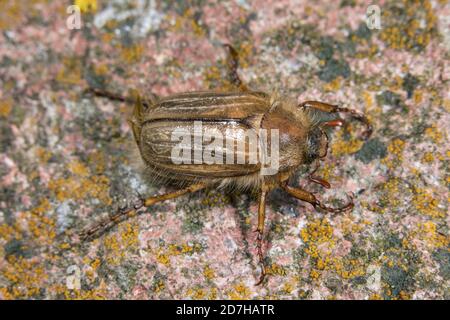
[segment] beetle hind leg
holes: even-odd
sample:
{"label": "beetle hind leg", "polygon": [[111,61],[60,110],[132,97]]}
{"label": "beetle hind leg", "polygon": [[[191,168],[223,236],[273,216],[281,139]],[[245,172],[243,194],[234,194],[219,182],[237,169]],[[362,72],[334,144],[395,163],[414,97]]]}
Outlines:
{"label": "beetle hind leg", "polygon": [[173,199],[186,194],[193,193],[200,190],[205,188],[206,184],[201,183],[197,183],[176,191],[160,195],[149,197],[145,199],[141,198],[138,203],[134,204],[131,208],[119,208],[119,210],[108,219],[99,223],[93,227],[81,232],[80,236],[82,241],[91,240],[97,238],[112,228],[116,225],[132,217],[136,216],[141,208],[148,207],[156,203],[171,199]]}
{"label": "beetle hind leg", "polygon": [[258,282],[254,285],[258,286],[264,281],[266,273],[264,260],[264,256],[262,251],[263,235],[264,233],[265,215],[266,199],[267,195],[267,191],[263,188],[260,193],[259,196],[258,219],[258,225],[255,231],[257,233],[256,244],[257,251],[259,263],[261,268],[261,273]]}

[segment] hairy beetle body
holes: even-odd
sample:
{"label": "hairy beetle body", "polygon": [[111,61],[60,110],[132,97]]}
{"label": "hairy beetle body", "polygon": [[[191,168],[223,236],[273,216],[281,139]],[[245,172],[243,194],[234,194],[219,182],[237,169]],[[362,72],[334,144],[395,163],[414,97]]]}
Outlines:
{"label": "hairy beetle body", "polygon": [[[150,176],[156,179],[173,181],[180,185],[196,182],[244,187],[257,188],[264,179],[272,180],[277,178],[267,175],[260,175],[261,162],[251,164],[245,163],[241,164],[233,163],[208,164],[202,163],[174,164],[171,152],[178,142],[172,139],[173,131],[179,129],[195,133],[194,126],[196,122],[202,122],[202,133],[210,131],[219,131],[225,138],[234,140],[236,144],[241,143],[245,145],[245,158],[249,158],[252,151],[248,140],[241,132],[252,131],[260,141],[260,129],[270,130],[275,129],[280,130],[280,173],[293,170],[307,160],[304,156],[307,137],[313,123],[308,111],[297,108],[295,102],[285,99],[281,99],[262,92],[242,92],[220,93],[211,91],[187,93],[167,97],[156,101],[146,108],[139,105],[130,122],[131,122],[140,153]],[[229,153],[237,153],[237,150],[229,150],[231,146],[224,144],[223,154]],[[191,144],[193,154],[198,145]]]}

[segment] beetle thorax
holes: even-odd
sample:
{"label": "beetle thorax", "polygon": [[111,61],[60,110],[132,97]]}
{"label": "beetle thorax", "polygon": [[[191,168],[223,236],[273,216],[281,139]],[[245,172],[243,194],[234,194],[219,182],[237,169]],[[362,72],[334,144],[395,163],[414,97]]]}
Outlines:
{"label": "beetle thorax", "polygon": [[311,126],[308,116],[304,111],[297,107],[295,101],[285,100],[287,101],[280,101],[275,108],[265,115],[261,125],[262,128],[267,130],[274,129],[278,129],[280,141],[279,142],[280,166],[281,169],[289,169],[293,167],[296,167],[306,162],[304,150],[307,143],[308,134]]}

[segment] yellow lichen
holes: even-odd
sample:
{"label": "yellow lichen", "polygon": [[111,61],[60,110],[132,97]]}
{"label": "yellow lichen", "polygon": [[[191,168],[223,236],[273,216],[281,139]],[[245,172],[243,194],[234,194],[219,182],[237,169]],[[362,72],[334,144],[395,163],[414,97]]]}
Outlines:
{"label": "yellow lichen", "polygon": [[424,94],[422,90],[418,89],[414,91],[413,96],[414,103],[419,104],[423,101],[423,96]]}
{"label": "yellow lichen", "polygon": [[18,299],[19,298],[32,298],[40,294],[41,288],[44,288],[49,276],[45,272],[44,264],[32,259],[25,259],[21,257],[9,256],[5,265],[0,270],[1,274],[10,284],[6,287],[0,287],[0,292],[4,298]]}
{"label": "yellow lichen", "polygon": [[443,234],[438,232],[437,227],[435,223],[431,221],[426,222],[418,224],[418,229],[412,233],[412,237],[425,241],[428,245],[434,249],[441,248],[447,248],[450,243],[450,238]]}
{"label": "yellow lichen", "polygon": [[331,241],[333,230],[327,219],[318,219],[308,223],[307,227],[301,230],[301,237],[304,242],[309,243],[313,242],[318,244]]}
{"label": "yellow lichen", "polygon": [[170,257],[174,256],[183,255],[189,255],[200,252],[202,249],[201,243],[188,244],[186,243],[181,245],[177,244],[169,244],[165,246],[158,247],[156,254],[156,258],[158,262],[167,266],[170,265]]}
{"label": "yellow lichen", "polygon": [[204,289],[202,288],[198,288],[194,290],[192,290],[192,291],[189,295],[192,299],[197,300],[205,299],[206,293]]}
{"label": "yellow lichen", "polygon": [[433,153],[429,152],[427,152],[423,155],[422,160],[422,162],[426,163],[430,163],[434,161],[434,158]]}
{"label": "yellow lichen", "polygon": [[125,257],[125,253],[130,251],[136,249],[139,241],[138,238],[138,230],[137,225],[130,223],[125,223],[119,226],[119,232],[108,236],[104,238],[104,243],[106,250],[105,259],[108,264],[117,265],[122,262]]}
{"label": "yellow lichen", "polygon": [[295,285],[294,285],[293,281],[288,281],[283,284],[282,291],[287,294],[291,294],[294,289],[295,289]]}
{"label": "yellow lichen", "polygon": [[344,131],[340,130],[336,132],[335,140],[334,138],[331,147],[332,154],[336,156],[340,156],[345,154],[349,154],[357,152],[362,146],[363,145],[363,141],[358,139],[352,139],[348,141],[346,141],[343,137],[343,132]]}
{"label": "yellow lichen", "polygon": [[75,0],[73,4],[79,7],[81,12],[84,13],[92,13],[97,11],[97,1],[95,0]]}
{"label": "yellow lichen", "polygon": [[266,266],[265,268],[266,274],[270,275],[274,275],[285,276],[287,275],[286,269],[282,266],[278,264],[274,263],[273,262],[270,266]]}
{"label": "yellow lichen", "polygon": [[[394,22],[382,29],[380,37],[386,44],[395,49],[415,49],[417,46],[424,47],[429,44],[434,33],[437,19],[433,11],[431,4],[429,0],[413,1],[403,0],[404,3],[402,7],[396,7],[397,10],[382,10],[382,20],[387,21],[391,20]],[[404,10],[407,18],[407,22],[404,22],[398,18],[398,13],[395,12],[399,10]]]}
{"label": "yellow lichen", "polygon": [[109,179],[103,175],[92,175],[89,169],[82,163],[78,161],[69,163],[68,167],[72,175],[66,178],[60,178],[49,181],[48,187],[55,195],[58,201],[64,201],[67,199],[81,200],[89,197],[98,199],[108,206],[113,202],[109,195]]}
{"label": "yellow lichen", "polygon": [[364,91],[362,95],[365,103],[365,105],[367,109],[371,109],[374,105],[374,99],[372,95],[369,91]]}
{"label": "yellow lichen", "polygon": [[56,76],[56,80],[62,84],[71,85],[80,85],[82,82],[82,65],[80,59],[77,57],[63,57],[61,69],[57,72]]}
{"label": "yellow lichen", "polygon": [[375,294],[371,294],[369,298],[369,300],[383,300],[383,297],[382,299],[381,295],[374,293]]}
{"label": "yellow lichen", "polygon": [[159,279],[155,282],[153,290],[157,293],[163,291],[165,288],[165,284],[163,280],[161,279]]}
{"label": "yellow lichen", "polygon": [[324,85],[323,87],[325,91],[336,91],[340,89],[341,88],[342,78],[343,77],[337,77],[337,78],[330,82],[325,84]]}
{"label": "yellow lichen", "polygon": [[414,196],[412,202],[416,209],[423,214],[428,216],[437,218],[440,217],[445,217],[443,210],[438,207],[439,201],[433,197],[428,190],[417,188]]}
{"label": "yellow lichen", "polygon": [[399,165],[403,162],[403,154],[405,147],[406,144],[404,140],[397,138],[395,138],[388,146],[388,152],[390,156],[388,156],[380,161],[391,169]]}
{"label": "yellow lichen", "polygon": [[365,266],[362,260],[343,257],[334,257],[331,249],[335,246],[335,241],[333,238],[333,229],[329,224],[327,220],[323,219],[324,220],[315,220],[309,223],[301,232],[301,236],[306,245],[305,253],[309,255],[311,259],[310,261],[312,264],[309,273],[309,278],[312,280],[318,280],[325,271],[330,272],[334,272],[344,279],[349,279],[360,276],[365,275]]}
{"label": "yellow lichen", "polygon": [[1,100],[0,101],[0,117],[2,117],[7,118],[9,115],[12,109],[13,105],[13,99],[3,99]]}
{"label": "yellow lichen", "polygon": [[389,144],[388,149],[389,153],[396,155],[398,157],[400,157],[403,151],[405,146],[405,142],[403,140],[396,138],[398,139],[395,139]]}
{"label": "yellow lichen", "polygon": [[209,266],[205,266],[203,270],[203,274],[204,276],[207,280],[211,280],[215,277],[215,273],[213,269]]}
{"label": "yellow lichen", "polygon": [[229,299],[234,300],[246,300],[250,299],[251,292],[249,288],[242,283],[241,283],[234,285],[233,290],[229,292],[228,293]]}
{"label": "yellow lichen", "polygon": [[121,59],[128,64],[132,64],[138,62],[141,58],[144,51],[144,46],[140,44],[134,44],[136,45],[128,46],[121,46]]}
{"label": "yellow lichen", "polygon": [[442,141],[443,137],[442,129],[441,131],[436,125],[432,125],[432,126],[425,129],[425,135],[431,139],[436,143],[438,143]]}
{"label": "yellow lichen", "polygon": [[44,164],[48,162],[52,155],[52,153],[46,149],[41,147],[37,147],[35,151],[35,153],[41,163]]}

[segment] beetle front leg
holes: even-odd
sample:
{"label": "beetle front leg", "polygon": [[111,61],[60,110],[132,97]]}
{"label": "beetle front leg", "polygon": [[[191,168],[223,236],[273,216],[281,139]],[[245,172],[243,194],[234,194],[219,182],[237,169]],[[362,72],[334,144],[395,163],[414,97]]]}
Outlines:
{"label": "beetle front leg", "polygon": [[330,183],[324,179],[316,176],[314,175],[317,170],[319,167],[319,160],[316,160],[316,164],[314,170],[308,175],[308,179],[312,182],[319,184],[328,189],[331,187]]}
{"label": "beetle front leg", "polygon": [[333,213],[339,213],[351,210],[354,206],[353,198],[350,195],[350,201],[344,206],[337,208],[332,208],[325,205],[320,202],[312,193],[307,191],[300,188],[295,188],[287,185],[287,183],[281,183],[280,186],[282,189],[294,197],[300,200],[310,203],[316,209],[321,209],[328,212]]}
{"label": "beetle front leg", "polygon": [[258,281],[255,285],[257,286],[261,284],[264,280],[266,274],[265,270],[264,257],[262,251],[262,244],[264,231],[265,219],[265,212],[266,204],[267,190],[263,187],[259,195],[258,218],[258,225],[256,230],[257,234],[256,244],[259,263],[261,268],[261,273],[260,277]]}
{"label": "beetle front leg", "polygon": [[135,204],[132,208],[121,208],[113,215],[109,219],[105,221],[101,222],[93,227],[81,232],[80,236],[83,241],[95,239],[116,225],[132,217],[136,216],[141,208],[148,207],[156,203],[171,199],[173,199],[183,195],[195,192],[205,188],[206,184],[201,183],[197,183],[176,191],[160,195],[149,197],[145,199],[141,199],[139,203]]}
{"label": "beetle front leg", "polygon": [[[373,128],[370,122],[365,115],[355,110],[347,108],[340,107],[336,105],[333,105],[317,101],[305,101],[298,106],[305,108],[311,108],[319,110],[324,112],[331,113],[340,113],[338,112],[346,113],[350,113],[351,117],[358,121],[363,123],[366,127],[366,131],[362,135],[363,139],[367,139],[372,135]],[[333,126],[337,126],[342,125],[342,119],[337,119],[339,120],[324,122],[325,125]]]}
{"label": "beetle front leg", "polygon": [[226,61],[228,69],[229,77],[230,82],[240,91],[249,91],[248,87],[243,83],[238,74],[237,70],[239,66],[239,59],[238,52],[229,44],[225,44],[223,45],[227,50],[227,61]]}

